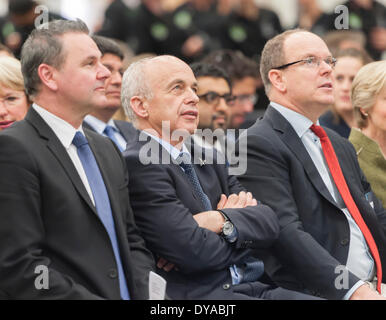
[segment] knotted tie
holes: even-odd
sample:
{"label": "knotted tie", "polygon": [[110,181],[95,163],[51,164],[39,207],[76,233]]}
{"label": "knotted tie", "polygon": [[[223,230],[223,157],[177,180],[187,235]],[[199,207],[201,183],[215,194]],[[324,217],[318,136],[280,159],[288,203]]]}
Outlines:
{"label": "knotted tie", "polygon": [[192,185],[194,190],[199,197],[205,209],[205,211],[209,211],[212,210],[212,207],[209,199],[205,193],[204,192],[201,186],[198,178],[193,166],[191,162],[191,158],[189,154],[182,152],[178,155],[177,161],[182,168],[183,168],[185,173]]}
{"label": "knotted tie", "polygon": [[86,138],[81,132],[77,131],[73,140],[72,143],[76,146],[78,155],[81,161],[93,194],[97,213],[105,228],[110,238],[114,253],[118,270],[118,274],[120,287],[120,291],[122,299],[126,300],[130,299],[125,277],[120,256],[118,244],[116,236],[113,217],[108,194],[100,170]]}
{"label": "knotted tie", "polygon": [[122,153],[124,151],[120,145],[119,144],[115,136],[114,132],[114,128],[112,126],[108,125],[107,125],[104,130],[103,133],[105,133],[115,144],[119,149]]}
{"label": "knotted tie", "polygon": [[375,242],[354,201],[352,197],[344,177],[332,145],[327,135],[321,126],[312,125],[310,128],[320,139],[324,155],[331,174],[339,192],[348,210],[362,232],[369,247],[376,264],[377,274],[377,291],[381,294],[382,268],[379,253]]}

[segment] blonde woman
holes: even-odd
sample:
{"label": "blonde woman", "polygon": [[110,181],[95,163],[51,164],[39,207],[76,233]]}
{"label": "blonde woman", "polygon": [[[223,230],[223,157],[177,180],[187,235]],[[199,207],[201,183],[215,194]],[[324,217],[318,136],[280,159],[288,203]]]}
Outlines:
{"label": "blonde woman", "polygon": [[28,100],[24,91],[24,83],[22,75],[20,62],[14,58],[4,56],[0,58],[0,131],[1,131],[9,127],[16,121],[22,120],[25,116],[28,110],[29,104]]}
{"label": "blonde woman", "polygon": [[386,207],[386,61],[373,62],[361,68],[355,77],[352,86],[352,102],[354,109],[355,118],[359,129],[352,129],[349,139],[356,149],[360,165],[372,187],[373,190],[377,197],[383,202],[383,206]]}

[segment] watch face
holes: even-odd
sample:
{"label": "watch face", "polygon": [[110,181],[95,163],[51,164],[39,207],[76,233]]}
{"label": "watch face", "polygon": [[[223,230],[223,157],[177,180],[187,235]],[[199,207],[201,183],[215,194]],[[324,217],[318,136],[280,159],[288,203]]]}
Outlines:
{"label": "watch face", "polygon": [[230,236],[232,233],[234,228],[233,224],[229,221],[226,221],[223,226],[222,232],[224,235],[225,236]]}

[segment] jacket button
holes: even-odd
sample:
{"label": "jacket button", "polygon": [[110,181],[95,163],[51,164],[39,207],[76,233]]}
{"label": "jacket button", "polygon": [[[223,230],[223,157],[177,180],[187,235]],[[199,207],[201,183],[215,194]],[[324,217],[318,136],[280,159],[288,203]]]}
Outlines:
{"label": "jacket button", "polygon": [[347,238],[343,239],[342,239],[340,243],[341,243],[342,246],[346,246],[349,242],[349,239]]}
{"label": "jacket button", "polygon": [[110,269],[108,273],[108,276],[112,279],[116,279],[118,277],[118,273],[116,269]]}
{"label": "jacket button", "polygon": [[230,288],[230,284],[226,283],[228,284],[224,284],[223,287],[224,290],[228,290]]}

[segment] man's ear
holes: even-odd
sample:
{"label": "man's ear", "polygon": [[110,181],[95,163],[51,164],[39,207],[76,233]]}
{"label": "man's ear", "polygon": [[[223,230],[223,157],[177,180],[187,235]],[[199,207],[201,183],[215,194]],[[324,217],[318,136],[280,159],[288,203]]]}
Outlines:
{"label": "man's ear", "polygon": [[283,72],[277,69],[271,69],[268,74],[268,76],[273,87],[275,87],[279,92],[284,93],[286,90],[286,79],[284,75],[283,76]]}
{"label": "man's ear", "polygon": [[146,99],[142,97],[138,96],[133,96],[130,100],[130,104],[133,111],[138,117],[144,119],[148,117],[149,116],[148,107],[148,103]]}
{"label": "man's ear", "polygon": [[57,91],[58,87],[55,74],[56,70],[55,68],[49,65],[45,64],[41,64],[38,68],[38,74],[41,81],[43,85],[47,86],[50,90]]}

